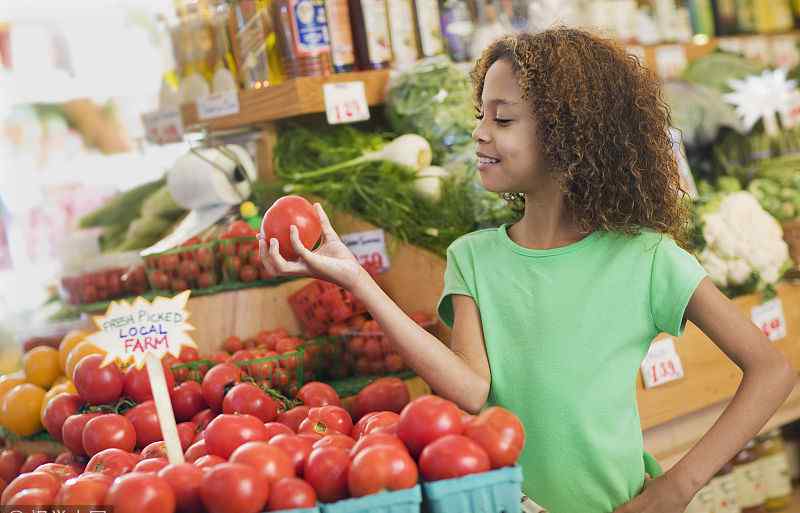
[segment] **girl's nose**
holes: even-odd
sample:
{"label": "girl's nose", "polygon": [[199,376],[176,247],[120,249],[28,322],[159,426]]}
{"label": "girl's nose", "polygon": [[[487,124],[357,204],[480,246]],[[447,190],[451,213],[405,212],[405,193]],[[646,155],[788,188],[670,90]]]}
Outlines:
{"label": "girl's nose", "polygon": [[484,126],[483,120],[480,120],[475,128],[472,133],[472,138],[477,142],[481,143],[485,143],[489,141],[489,137],[488,130]]}

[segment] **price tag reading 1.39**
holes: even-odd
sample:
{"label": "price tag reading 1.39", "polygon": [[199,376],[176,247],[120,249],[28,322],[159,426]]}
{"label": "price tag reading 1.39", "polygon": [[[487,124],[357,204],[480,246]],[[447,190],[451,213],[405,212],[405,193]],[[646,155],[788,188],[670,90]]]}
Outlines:
{"label": "price tag reading 1.39", "polygon": [[778,341],[785,337],[787,333],[786,322],[780,298],[776,298],[757,306],[753,307],[751,311],[751,319],[770,341]]}
{"label": "price tag reading 1.39", "polygon": [[653,342],[641,366],[642,375],[645,387],[650,388],[683,378],[684,373],[681,361],[676,349],[672,338],[664,338]]}
{"label": "price tag reading 1.39", "polygon": [[390,266],[390,262],[385,242],[385,235],[383,230],[371,230],[369,231],[357,232],[344,235],[341,236],[342,240],[359,261],[368,271],[377,273],[387,271]]}
{"label": "price tag reading 1.39", "polygon": [[329,124],[336,124],[351,123],[370,119],[370,114],[365,89],[364,82],[360,81],[353,82],[333,83],[324,84],[323,88],[327,120]]}

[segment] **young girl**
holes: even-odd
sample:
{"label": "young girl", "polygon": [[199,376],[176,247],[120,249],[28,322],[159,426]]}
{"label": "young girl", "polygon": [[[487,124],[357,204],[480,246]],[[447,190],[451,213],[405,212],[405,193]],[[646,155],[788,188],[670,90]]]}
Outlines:
{"label": "young girl", "polygon": [[[556,29],[533,35],[510,36],[493,43],[478,60],[473,76],[479,121],[474,133],[482,185],[524,205],[524,215],[518,223],[468,234],[450,245],[439,315],[453,329],[448,348],[414,322],[373,282],[336,235],[320,205],[315,205],[323,223],[323,244],[313,252],[303,248],[293,227],[291,240],[301,260],[287,263],[279,254],[277,240],[261,241],[261,257],[272,274],[311,275],[338,283],[362,299],[407,363],[440,395],[475,413],[487,403],[509,408],[522,419],[527,437],[523,456],[524,492],[552,513],[682,513],[694,494],[762,427],[791,391],[795,375],[788,362],[712,283],[695,259],[677,245],[686,221],[680,182],[668,134],[669,114],[654,76],[615,44],[575,29]],[[660,331],[680,335],[687,319],[702,329],[745,373],[738,391],[718,422],[677,465],[664,475],[644,452],[636,398],[636,375],[651,341]]]}

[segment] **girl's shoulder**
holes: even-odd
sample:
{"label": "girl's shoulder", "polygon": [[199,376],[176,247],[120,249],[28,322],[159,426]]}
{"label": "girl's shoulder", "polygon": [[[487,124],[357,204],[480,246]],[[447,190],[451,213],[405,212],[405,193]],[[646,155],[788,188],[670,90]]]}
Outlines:
{"label": "girl's shoulder", "polygon": [[479,249],[486,246],[493,245],[497,239],[498,230],[502,230],[502,227],[487,228],[474,231],[461,236],[451,243],[447,250],[448,254],[462,252],[466,250],[472,250]]}

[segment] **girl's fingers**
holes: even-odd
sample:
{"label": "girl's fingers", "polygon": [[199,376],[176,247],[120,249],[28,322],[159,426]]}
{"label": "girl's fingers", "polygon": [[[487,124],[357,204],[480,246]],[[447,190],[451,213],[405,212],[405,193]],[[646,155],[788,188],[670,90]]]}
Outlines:
{"label": "girl's fingers", "polygon": [[278,274],[287,275],[301,275],[308,274],[309,270],[306,264],[301,262],[287,262],[279,252],[279,244],[277,239],[274,238],[270,240],[269,251],[270,259],[271,263]]}
{"label": "girl's fingers", "polygon": [[296,225],[290,225],[290,238],[292,246],[294,250],[300,257],[303,261],[309,264],[317,257],[314,253],[306,248],[301,241],[299,235],[299,231]]}
{"label": "girl's fingers", "polygon": [[320,203],[315,203],[314,207],[319,217],[321,222],[322,232],[326,240],[331,241],[338,241],[339,237],[333,228],[327,215],[322,207]]}

